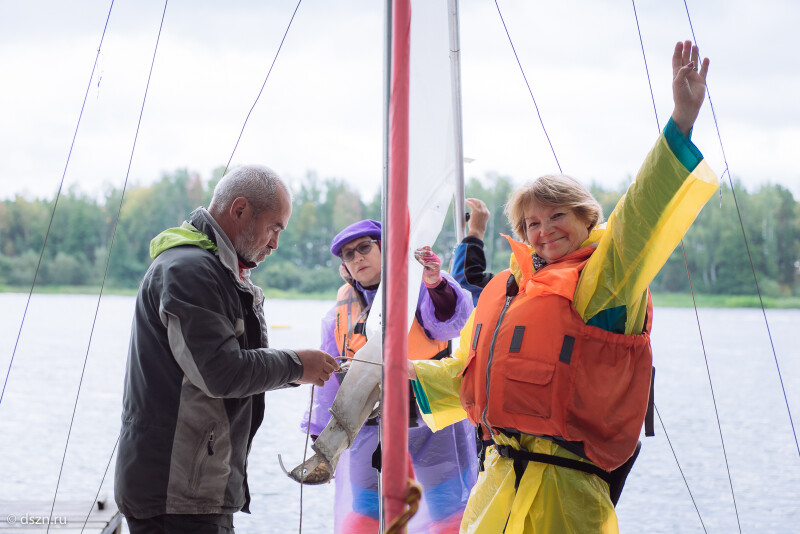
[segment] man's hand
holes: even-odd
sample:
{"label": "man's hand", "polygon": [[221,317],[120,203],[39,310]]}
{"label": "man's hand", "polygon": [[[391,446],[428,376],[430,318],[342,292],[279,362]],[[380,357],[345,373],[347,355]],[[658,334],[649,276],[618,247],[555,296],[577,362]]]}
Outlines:
{"label": "man's hand", "polygon": [[319,386],[323,386],[325,381],[331,378],[333,372],[338,371],[339,366],[335,359],[323,351],[312,349],[295,350],[301,361],[303,366],[303,376],[295,383],[302,384],[313,384]]}
{"label": "man's hand", "polygon": [[483,240],[490,214],[490,213],[486,205],[482,200],[475,198],[465,198],[465,204],[471,208],[471,212],[469,222],[469,230],[467,235],[475,237]]}

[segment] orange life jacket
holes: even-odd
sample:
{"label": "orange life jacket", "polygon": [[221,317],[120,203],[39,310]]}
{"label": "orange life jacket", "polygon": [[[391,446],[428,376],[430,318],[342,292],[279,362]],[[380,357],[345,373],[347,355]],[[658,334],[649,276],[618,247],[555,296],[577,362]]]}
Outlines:
{"label": "orange life jacket", "polygon": [[652,353],[649,334],[652,321],[652,303],[649,297],[644,332],[638,335],[617,334],[586,324],[571,303],[580,274],[595,248],[584,247],[524,277],[517,292],[517,282],[508,270],[496,275],[484,289],[476,307],[470,351],[463,375],[460,398],[471,422],[481,426],[485,438],[504,430],[557,438],[582,444],[586,457],[605,470],[612,470],[623,464],[635,450],[648,406],[652,369]]}
{"label": "orange life jacket", "polygon": [[[363,309],[356,290],[350,284],[345,284],[338,290],[336,315],[335,336],[339,356],[346,357],[351,357],[366,343],[365,326],[367,314]],[[432,359],[439,359],[450,355],[450,342],[432,339],[426,334],[424,329],[415,316],[408,335],[408,357],[415,360]]]}

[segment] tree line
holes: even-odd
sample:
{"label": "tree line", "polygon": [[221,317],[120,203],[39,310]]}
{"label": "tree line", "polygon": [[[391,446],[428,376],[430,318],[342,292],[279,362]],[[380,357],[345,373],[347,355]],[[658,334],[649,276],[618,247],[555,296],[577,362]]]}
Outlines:
{"label": "tree line", "polygon": [[[30,288],[38,265],[37,285],[72,286],[99,286],[105,277],[106,288],[136,289],[149,264],[149,241],[163,229],[179,225],[197,205],[208,206],[214,189],[223,171],[220,167],[207,179],[184,169],[167,174],[151,185],[133,187],[124,192],[111,187],[99,198],[74,187],[62,192],[57,201],[17,197],[0,202],[0,285],[15,288]],[[719,195],[711,199],[651,286],[657,292],[689,292],[709,294],[748,295],[757,293],[749,261],[751,257],[763,296],[800,296],[800,208],[789,190],[775,183],[761,186],[756,192],[748,192],[738,181],[733,181],[733,195],[729,185],[724,184]],[[379,192],[366,201],[346,180],[334,178],[321,179],[311,172],[294,188],[293,213],[289,226],[281,235],[279,250],[253,272],[253,281],[263,287],[290,290],[300,293],[333,293],[341,283],[336,260],[329,252],[330,239],[346,225],[364,218],[380,219],[381,205]],[[501,233],[512,234],[501,207],[516,186],[508,176],[487,175],[483,180],[471,179],[465,186],[467,196],[483,199],[492,211],[485,239],[489,269],[496,273],[508,266],[510,248]],[[452,211],[434,247],[447,267],[456,243]],[[590,189],[608,215],[629,184],[610,189],[593,184]],[[49,225],[49,237],[40,263],[40,256]],[[743,239],[742,225],[748,240]]]}

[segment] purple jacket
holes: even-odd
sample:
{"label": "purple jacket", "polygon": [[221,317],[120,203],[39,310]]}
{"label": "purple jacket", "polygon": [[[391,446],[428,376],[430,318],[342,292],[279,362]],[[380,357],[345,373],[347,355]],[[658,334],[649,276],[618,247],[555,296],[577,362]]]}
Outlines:
{"label": "purple jacket", "polygon": [[[442,277],[453,290],[456,296],[455,303],[442,301],[442,299],[432,299],[430,290],[421,282],[417,304],[416,317],[433,340],[448,340],[457,338],[473,310],[472,295],[460,286],[447,272],[441,272]],[[319,435],[331,417],[328,410],[332,404],[339,387],[339,382],[334,379],[326,382],[324,386],[315,390],[311,422],[311,435]],[[336,305],[323,318],[321,324],[321,349],[334,357],[338,356],[335,335]],[[367,305],[371,304],[377,291],[365,289],[356,282],[356,287],[364,297]],[[450,310],[441,307],[454,307],[451,315],[446,320],[438,320],[437,315],[447,317]],[[303,431],[307,429],[308,419],[307,414],[302,424]]]}

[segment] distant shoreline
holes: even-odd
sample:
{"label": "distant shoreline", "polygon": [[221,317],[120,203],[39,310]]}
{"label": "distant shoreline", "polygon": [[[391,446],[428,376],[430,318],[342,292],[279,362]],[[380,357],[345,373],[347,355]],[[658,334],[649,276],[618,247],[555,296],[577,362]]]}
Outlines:
{"label": "distant shoreline", "polygon": [[[760,308],[761,304],[758,295],[695,295],[694,299],[698,308]],[[654,307],[661,307],[690,308],[694,306],[691,294],[679,293],[657,293],[652,295]],[[800,308],[800,297],[763,297],[763,307],[770,309],[793,309]]]}
{"label": "distant shoreline", "polygon": [[[265,297],[273,299],[300,300],[326,300],[335,301],[336,297],[336,292],[302,293],[290,290],[281,290],[268,288],[264,289]],[[87,295],[98,295],[100,291],[100,286],[41,286],[37,285],[33,294]],[[113,288],[105,287],[103,290],[103,295],[115,296],[136,296],[138,289],[124,288]],[[0,285],[0,293],[9,293],[30,294],[30,287],[10,286]]]}
{"label": "distant shoreline", "polygon": [[[760,308],[761,304],[757,295],[695,295],[695,300],[698,308]],[[265,292],[265,297],[273,299],[300,300],[335,300],[336,292],[305,293],[289,290],[282,290],[267,288]],[[653,298],[654,306],[659,307],[689,308],[693,307],[693,300],[691,294],[677,293],[654,293]],[[34,293],[39,294],[69,294],[98,295],[101,288],[89,286],[36,286]],[[770,309],[800,309],[800,297],[763,297],[764,307]],[[117,296],[133,296],[137,295],[137,290],[128,288],[104,288],[103,294]],[[30,288],[0,285],[0,293],[19,293],[26,294],[30,293]]]}

